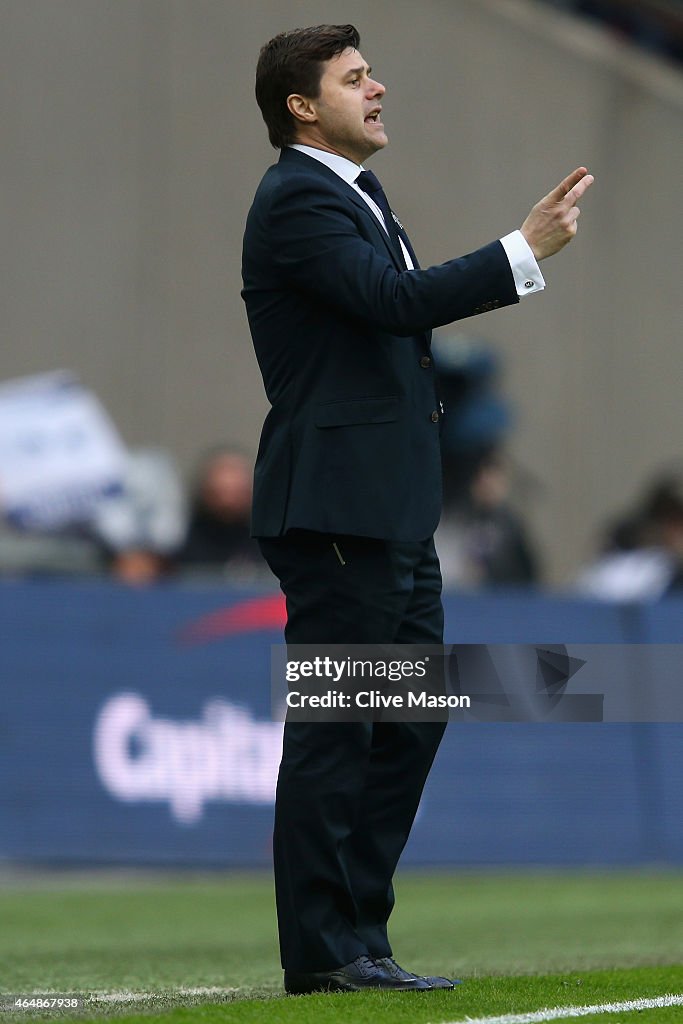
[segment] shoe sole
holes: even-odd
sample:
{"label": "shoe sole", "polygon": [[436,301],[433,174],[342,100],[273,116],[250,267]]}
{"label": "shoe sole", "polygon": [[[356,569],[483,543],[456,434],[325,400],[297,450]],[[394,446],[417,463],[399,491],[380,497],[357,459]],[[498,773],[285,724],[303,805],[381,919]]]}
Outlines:
{"label": "shoe sole", "polygon": [[314,994],[324,992],[357,992],[370,990],[381,991],[411,991],[418,992],[435,990],[431,985],[415,986],[411,984],[381,985],[368,984],[364,985],[345,985],[341,983],[328,982],[320,985],[302,986],[285,986],[286,995],[297,995]]}

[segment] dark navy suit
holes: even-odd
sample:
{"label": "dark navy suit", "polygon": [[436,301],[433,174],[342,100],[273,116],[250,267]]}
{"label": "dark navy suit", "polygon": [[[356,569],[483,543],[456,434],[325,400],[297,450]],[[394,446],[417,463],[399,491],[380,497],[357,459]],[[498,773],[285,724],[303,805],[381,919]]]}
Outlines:
{"label": "dark navy suit", "polygon": [[277,536],[294,527],[399,540],[421,540],[432,535],[441,513],[439,427],[432,414],[438,410],[432,366],[421,361],[428,355],[431,328],[518,300],[508,260],[498,240],[468,256],[425,270],[406,271],[380,223],[361,196],[328,167],[298,151],[285,148],[278,164],[270,168],[261,182],[248,217],[244,241],[243,292],[256,353],[272,408],[265,422],[255,472],[253,531],[256,536]]}
{"label": "dark navy suit", "polygon": [[[256,353],[271,408],[264,425],[255,470],[252,530],[286,594],[288,614],[285,636],[289,643],[442,643],[441,575],[432,540],[441,509],[440,412],[429,346],[432,328],[518,301],[510,264],[498,240],[469,255],[426,270],[409,270],[367,202],[333,170],[304,153],[287,148],[259,185],[246,225],[243,256],[244,297]],[[422,789],[444,728],[443,723],[287,723],[277,794],[274,843],[276,891],[283,967],[292,971],[325,971],[347,963],[364,952],[379,957],[391,955],[386,926],[393,903],[392,876],[414,819]]]}

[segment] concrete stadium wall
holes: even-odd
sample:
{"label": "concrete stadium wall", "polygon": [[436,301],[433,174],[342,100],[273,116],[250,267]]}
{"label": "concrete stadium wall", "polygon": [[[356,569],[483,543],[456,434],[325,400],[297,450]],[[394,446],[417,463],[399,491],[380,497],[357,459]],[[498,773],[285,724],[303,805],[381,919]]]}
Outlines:
{"label": "concrete stadium wall", "polygon": [[633,496],[645,476],[664,462],[682,458],[680,383],[683,373],[679,306],[683,76],[601,32],[530,0],[425,0],[420,4],[380,0],[371,7],[356,0],[262,0],[247,5],[225,0],[5,0],[0,7],[0,57],[5,75],[2,108],[3,272],[0,277],[3,328],[0,379],[61,367],[73,368],[101,395],[129,443],[165,444],[188,469],[203,446],[227,437],[255,449],[265,405],[239,293],[241,229],[256,183],[273,156],[253,96],[254,63],[260,44],[281,28],[326,20],[355,22],[363,32],[363,51],[389,89],[384,108],[392,146],[373,161],[426,266],[459,254],[519,226],[530,205],[579,162],[588,164],[598,180],[584,206],[579,240],[544,268],[548,289],[542,297],[461,326],[492,341],[504,355],[507,389],[519,414],[511,452],[543,485],[527,509],[543,549],[550,579],[559,583],[589,551],[596,523]]}

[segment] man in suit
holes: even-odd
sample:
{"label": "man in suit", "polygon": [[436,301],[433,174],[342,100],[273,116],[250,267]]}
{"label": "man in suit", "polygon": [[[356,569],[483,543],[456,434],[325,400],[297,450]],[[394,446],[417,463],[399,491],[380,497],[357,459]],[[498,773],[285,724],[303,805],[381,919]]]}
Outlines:
{"label": "man in suit", "polygon": [[[443,643],[440,571],[432,538],[440,513],[439,403],[430,351],[431,328],[518,301],[545,286],[536,261],[559,250],[576,233],[577,200],[593,179],[580,167],[533,209],[521,230],[463,257],[422,271],[404,230],[391,211],[379,181],[361,165],[388,142],[380,111],[385,91],[358,50],[359,38],[355,27],[326,25],[279,34],[260,50],[255,91],[273,145],[281,150],[280,161],[263,176],[247,219],[243,255],[243,291],[254,345],[271,408],[264,425],[255,471],[252,529],[286,596],[288,618],[284,636],[289,644]],[[281,954],[288,993],[369,988],[423,990],[453,986],[446,978],[417,976],[397,965],[386,933],[393,903],[392,876],[408,835],[444,726],[441,722],[310,723],[287,721],[276,799],[274,861]]]}

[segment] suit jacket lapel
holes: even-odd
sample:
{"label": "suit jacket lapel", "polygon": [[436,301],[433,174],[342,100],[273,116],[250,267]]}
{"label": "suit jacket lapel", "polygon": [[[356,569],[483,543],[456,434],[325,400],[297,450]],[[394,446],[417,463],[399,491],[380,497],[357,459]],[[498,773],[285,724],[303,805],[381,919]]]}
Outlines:
{"label": "suit jacket lapel", "polygon": [[372,225],[375,235],[380,239],[385,251],[390,255],[395,266],[400,270],[406,270],[406,266],[397,252],[389,236],[388,232],[384,229],[376,216],[365,201],[355,190],[340,179],[340,183],[348,192],[352,201],[361,210]]}
{"label": "suit jacket lapel", "polygon": [[300,151],[286,148],[281,151],[280,161],[299,163],[309,171],[313,171],[320,174],[360,209],[373,231],[375,240],[379,243],[376,247],[381,251],[389,255],[397,269],[402,270],[406,268],[400,257],[396,252],[389,236],[365,201],[354,188],[349,185],[337,174],[324,164]]}
{"label": "suit jacket lapel", "polygon": [[[337,174],[325,165],[304,153],[290,148],[286,148],[281,151],[280,162],[298,164],[303,168],[320,174],[332,184],[360,210],[374,233],[378,250],[387,254],[398,270],[405,271],[406,265],[396,252],[387,232],[383,228],[375,215],[361,196]],[[397,222],[397,229],[409,253],[415,269],[419,269],[419,263],[405,230]],[[428,352],[430,347],[432,331],[428,331],[420,336]]]}

